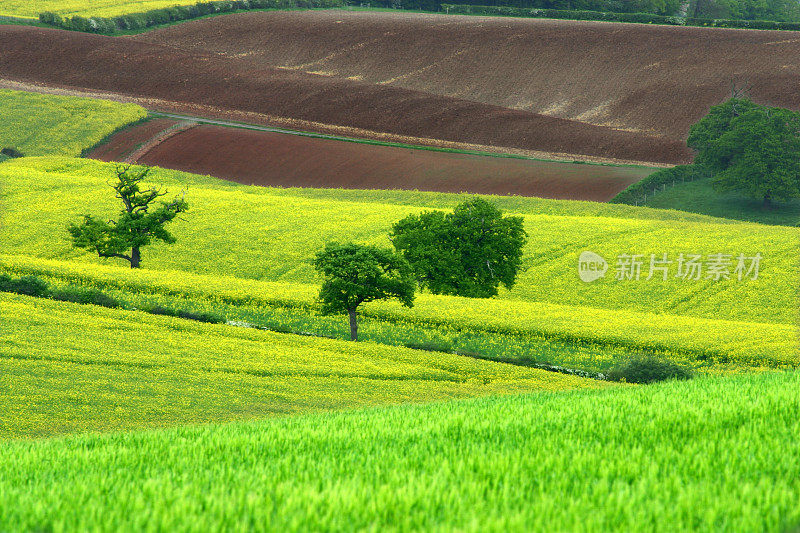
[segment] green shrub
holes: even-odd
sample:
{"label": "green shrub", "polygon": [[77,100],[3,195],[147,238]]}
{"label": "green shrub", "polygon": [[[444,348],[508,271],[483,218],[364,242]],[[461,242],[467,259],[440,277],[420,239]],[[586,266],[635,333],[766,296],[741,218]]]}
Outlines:
{"label": "green shrub", "polygon": [[25,157],[23,153],[17,149],[12,147],[5,147],[0,150],[0,155],[6,156],[8,158],[18,158]]}
{"label": "green shrub", "polygon": [[47,11],[39,14],[39,21],[44,24],[56,26],[61,26],[63,22],[61,17],[57,14],[52,12]]}
{"label": "green shrub", "polygon": [[157,305],[143,309],[146,312],[157,315],[168,316],[208,323],[224,323],[226,322],[224,318],[213,313],[207,312],[200,312],[185,310],[178,310],[159,305]]}
{"label": "green shrub", "polygon": [[226,323],[225,319],[211,312],[197,312],[193,311],[179,310],[176,316],[180,318],[207,323],[215,323],[213,324]]}
{"label": "green shrub", "polygon": [[690,379],[694,376],[692,370],[676,363],[649,356],[645,356],[631,359],[624,364],[617,367],[609,371],[606,376],[608,380],[613,381],[644,384],[673,379],[680,380]]}
{"label": "green shrub", "polygon": [[404,346],[411,349],[429,351],[433,352],[452,353],[453,351],[453,346],[449,343],[441,341],[425,341],[421,342],[413,342],[405,343]]}
{"label": "green shrub", "polygon": [[110,308],[117,308],[122,307],[121,303],[117,300],[107,295],[98,289],[74,286],[53,290],[50,294],[50,298],[55,300],[83,304],[90,304]]}
{"label": "green shrub", "polygon": [[0,275],[0,292],[10,292],[24,295],[40,297],[47,295],[49,291],[49,286],[46,282],[35,276],[29,275],[17,279],[11,278],[8,274]]}

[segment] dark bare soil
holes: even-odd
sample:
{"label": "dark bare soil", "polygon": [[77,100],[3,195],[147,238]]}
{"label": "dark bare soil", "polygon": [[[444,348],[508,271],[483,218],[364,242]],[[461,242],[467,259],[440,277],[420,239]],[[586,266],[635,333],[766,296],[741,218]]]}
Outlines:
{"label": "dark bare soil", "polygon": [[145,34],[136,39],[205,53],[212,52],[249,61],[254,69],[276,66],[410,89],[594,124],[664,135],[675,141],[684,141],[690,125],[703,116],[709,107],[730,95],[731,81],[750,85],[754,100],[800,110],[800,32],[745,30],[486,17],[338,11],[292,11],[252,13],[191,22]]}
{"label": "dark bare soil", "polygon": [[[257,65],[246,57],[227,57],[209,52],[179,50],[176,46],[56,30],[17,26],[0,26],[0,78],[55,87],[87,89],[138,98],[140,102],[157,109],[191,111],[193,107],[203,109],[203,115],[226,116],[244,112],[252,114],[250,121],[269,124],[289,119],[303,121],[305,127],[322,131],[359,130],[363,136],[381,138],[394,136],[425,140],[429,144],[452,142],[515,150],[524,150],[660,163],[676,163],[688,161],[690,154],[680,141],[635,132],[631,132],[458,98],[397,87]],[[209,21],[226,21],[224,16]],[[466,79],[464,87],[472,86]]]}

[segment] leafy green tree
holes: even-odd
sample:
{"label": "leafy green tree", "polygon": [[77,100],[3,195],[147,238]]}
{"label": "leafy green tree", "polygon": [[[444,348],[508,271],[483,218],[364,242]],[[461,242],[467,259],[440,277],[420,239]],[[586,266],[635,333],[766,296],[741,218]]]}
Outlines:
{"label": "leafy green tree", "polygon": [[514,286],[522,261],[522,251],[527,239],[522,217],[506,216],[493,204],[481,198],[473,198],[458,205],[451,214],[435,210],[411,215],[395,224],[390,236],[395,247],[408,260],[421,287],[426,288],[435,294],[442,294],[486,298],[497,295],[500,283],[510,289]]}
{"label": "leafy green tree", "polygon": [[176,198],[170,202],[164,202],[154,205],[154,201],[168,193],[157,188],[142,189],[141,183],[149,174],[151,169],[146,167],[135,170],[129,165],[118,165],[115,170],[117,179],[111,186],[124,206],[117,220],[104,221],[87,214],[80,223],[69,224],[68,229],[75,247],[96,251],[100,257],[126,259],[132,268],[139,268],[141,263],[141,248],[156,239],[171,244],[176,241],[175,237],[166,230],[165,225],[175,219],[177,215],[188,210],[188,203],[182,198]]}
{"label": "leafy green tree", "polygon": [[745,97],[735,96],[723,103],[712,107],[704,118],[690,128],[687,144],[697,152],[694,163],[705,166],[709,166],[706,158],[709,153],[708,148],[724,134],[731,130],[731,123],[742,114],[761,107]]}
{"label": "leafy green tree", "polygon": [[742,98],[733,98],[723,104],[713,107],[707,116],[691,128],[687,144],[698,151],[694,162],[714,172],[712,182],[717,191],[738,191],[763,201],[764,207],[771,207],[773,200],[786,200],[800,196],[800,114],[786,109],[764,107]]}
{"label": "leafy green tree", "polygon": [[395,298],[408,308],[413,306],[416,284],[410,267],[406,260],[394,251],[366,245],[329,243],[324,250],[317,254],[314,263],[316,270],[324,276],[325,280],[320,291],[323,314],[348,314],[350,323],[351,340],[358,341],[357,309],[362,303]]}

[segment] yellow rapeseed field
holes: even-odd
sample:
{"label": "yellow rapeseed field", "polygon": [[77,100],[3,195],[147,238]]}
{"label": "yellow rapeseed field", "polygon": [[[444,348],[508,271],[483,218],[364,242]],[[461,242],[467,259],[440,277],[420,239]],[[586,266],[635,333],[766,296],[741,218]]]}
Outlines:
{"label": "yellow rapeseed field", "polygon": [[[716,222],[710,218],[670,220],[662,213],[660,221],[622,217],[626,212],[637,213],[636,208],[620,209],[613,215],[569,215],[569,203],[538,200],[529,206],[519,201],[514,212],[523,215],[530,240],[524,252],[524,268],[514,289],[501,293],[501,299],[751,322],[796,323],[796,293],[800,282],[797,256],[798,228]],[[143,268],[270,281],[309,284],[320,283],[309,259],[328,241],[353,241],[390,246],[387,234],[395,220],[428,207],[450,206],[459,195],[436,195],[423,202],[416,193],[409,193],[410,203],[403,204],[403,192],[359,198],[350,191],[282,191],[241,185],[178,172],[158,170],[151,177],[175,195],[184,190],[192,210],[170,227],[179,241],[173,246],[157,245],[144,249]],[[111,164],[65,158],[27,158],[0,164],[3,208],[0,231],[5,253],[100,264],[116,264],[72,248],[64,228],[84,212],[110,216],[119,208],[106,182],[112,175]],[[705,260],[715,255],[762,257],[757,280],[747,275],[740,281],[734,273],[735,263],[730,265],[730,279],[683,279],[676,277],[679,254],[698,254]],[[578,257],[587,250],[600,254],[610,263],[606,277],[588,284],[578,277]],[[639,255],[643,263],[640,279],[615,279],[618,255]],[[649,256],[662,257],[666,253],[673,263],[667,280],[659,274],[648,280]]]}
{"label": "yellow rapeseed field", "polygon": [[37,436],[78,431],[94,431],[218,421],[319,410],[437,400],[480,395],[608,386],[602,382],[499,363],[367,343],[358,343],[281,334],[224,325],[210,325],[185,320],[0,293],[0,316],[4,317],[0,337],[0,438]]}
{"label": "yellow rapeseed field", "polygon": [[143,12],[148,10],[181,5],[194,5],[197,0],[0,0],[0,15],[8,15],[35,18],[40,13],[48,11],[64,16],[78,15],[82,16],[109,17],[131,13]]}
{"label": "yellow rapeseed field", "polygon": [[28,156],[54,155],[71,156],[80,155],[84,149],[90,148],[118,129],[146,117],[146,109],[134,104],[127,104],[88,98],[58,96],[0,89],[0,112],[2,116],[0,123],[0,147],[14,147]]}
{"label": "yellow rapeseed field", "polygon": [[[796,326],[790,324],[750,322],[588,307],[552,303],[494,299],[475,299],[419,294],[412,310],[393,303],[373,303],[365,305],[360,311],[362,315],[391,322],[411,323],[426,327],[467,330],[489,334],[500,334],[506,342],[514,342],[515,338],[542,337],[597,345],[655,351],[676,360],[725,363],[743,367],[796,367],[799,362]],[[196,301],[223,302],[238,305],[293,307],[315,312],[318,285],[259,281],[220,276],[200,275],[177,271],[139,270],[77,262],[67,262],[0,254],[0,271],[18,275],[31,275],[103,289],[121,290],[133,293],[173,295]],[[587,357],[597,357],[596,350],[587,350]]]}

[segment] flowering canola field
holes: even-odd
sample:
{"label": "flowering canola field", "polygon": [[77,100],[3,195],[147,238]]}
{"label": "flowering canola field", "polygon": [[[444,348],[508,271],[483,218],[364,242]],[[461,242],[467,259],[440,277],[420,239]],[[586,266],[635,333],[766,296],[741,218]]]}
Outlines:
{"label": "flowering canola field", "polygon": [[[490,299],[474,299],[420,294],[411,310],[392,303],[371,302],[360,309],[361,315],[390,323],[401,323],[446,331],[464,330],[502,338],[504,343],[515,343],[517,339],[540,338],[563,340],[609,348],[627,348],[658,353],[671,359],[692,363],[698,362],[731,364],[738,367],[796,367],[800,364],[796,326],[789,324],[725,320],[621,310],[613,310],[542,302]],[[200,275],[177,271],[132,270],[116,266],[105,266],[88,263],[67,262],[0,254],[0,271],[16,275],[35,275],[43,279],[71,283],[105,290],[112,289],[137,294],[157,294],[174,296],[197,302],[220,302],[237,305],[298,308],[314,314],[318,285],[250,280],[230,277]],[[575,354],[576,366],[585,368],[582,359],[598,357],[596,349],[584,354]]]}
{"label": "flowering canola field", "polygon": [[281,334],[224,325],[211,325],[185,320],[0,293],[0,315],[4,316],[0,336],[0,439],[41,436],[70,432],[99,431],[221,421],[329,409],[438,400],[468,396],[609,386],[602,382],[511,365],[409,349]]}
{"label": "flowering canola field", "polygon": [[[440,352],[288,334],[0,293],[0,495],[0,531],[143,530],[207,530],[634,531],[673,530],[788,531],[800,524],[800,462],[795,441],[800,430],[800,361],[796,323],[798,229],[741,223],[684,213],[588,203],[493,197],[504,210],[524,216],[530,237],[518,286],[489,301],[421,294],[412,310],[388,302],[364,305],[364,322],[423,332],[423,340],[465,331],[496,345],[500,353],[523,353],[540,338],[564,345],[576,364],[603,370],[631,349],[690,364],[726,364],[743,371],[787,370],[632,387]],[[61,156],[27,158],[0,163],[0,274],[35,275],[56,287],[68,284],[207,309],[278,310],[313,317],[319,283],[308,261],[324,242],[353,240],[388,246],[387,232],[395,220],[424,209],[452,207],[461,196],[394,191],[278,190],[243,186],[201,176],[159,169],[151,177],[174,193],[185,190],[192,210],[171,228],[179,243],[146,248],[142,271],[71,249],[64,226],[86,212],[111,216],[118,208],[108,187],[113,165]],[[47,113],[15,113],[37,136],[10,132],[29,153],[75,155],[101,132],[81,129],[96,122],[60,101],[62,118],[46,124]],[[585,250],[608,260],[608,275],[587,284],[579,278],[578,261]],[[670,260],[667,277],[647,276],[648,256]],[[684,257],[699,257],[705,275],[679,277]],[[736,271],[736,256],[759,258],[758,273]],[[615,263],[641,259],[642,276]],[[720,272],[722,256],[732,258],[729,276],[708,277]],[[7,103],[25,96],[0,93]]]}
{"label": "flowering canola field", "polygon": [[100,17],[111,17],[131,13],[135,13],[178,5],[194,5],[197,0],[60,0],[0,0],[0,15],[7,15],[36,18],[39,13],[49,11],[65,16],[79,15],[87,17],[91,16]]}
{"label": "flowering canola field", "polygon": [[147,111],[141,106],[87,98],[58,96],[0,89],[0,112],[2,116],[0,123],[0,147],[15,147],[27,156],[57,155],[62,156],[79,156],[84,149],[90,148],[118,129],[147,117]]}
{"label": "flowering canola field", "polygon": [[[524,269],[514,289],[500,294],[503,301],[538,302],[748,322],[796,323],[796,293],[799,285],[797,249],[800,229],[741,223],[653,210],[661,219],[626,218],[626,212],[642,216],[637,208],[617,206],[610,211],[578,202],[572,215],[569,202],[509,200],[510,211],[524,216],[530,239],[524,254]],[[304,284],[319,284],[309,259],[328,241],[356,241],[390,246],[387,233],[396,220],[425,208],[450,207],[460,196],[410,194],[409,203],[403,203],[403,192],[356,195],[345,191],[283,191],[245,186],[173,171],[157,171],[152,178],[175,194],[185,189],[192,210],[171,228],[179,241],[173,246],[153,246],[143,252],[145,269],[181,271],[207,275]],[[63,226],[87,211],[111,215],[118,209],[106,183],[112,173],[110,164],[65,158],[28,158],[0,164],[1,199],[5,206],[0,233],[5,253],[99,264],[114,264],[71,248]],[[731,257],[730,279],[707,279],[705,270],[699,280],[676,277],[680,254],[701,256],[709,269],[709,258],[719,253]],[[588,284],[578,277],[578,258],[587,249],[609,261],[607,276]],[[621,255],[638,255],[644,263],[640,279],[615,279],[616,260]],[[746,274],[740,281],[734,273],[736,256],[753,257],[762,255],[757,280]],[[648,257],[662,258],[665,254],[673,263],[666,281],[660,273],[648,280]]]}

